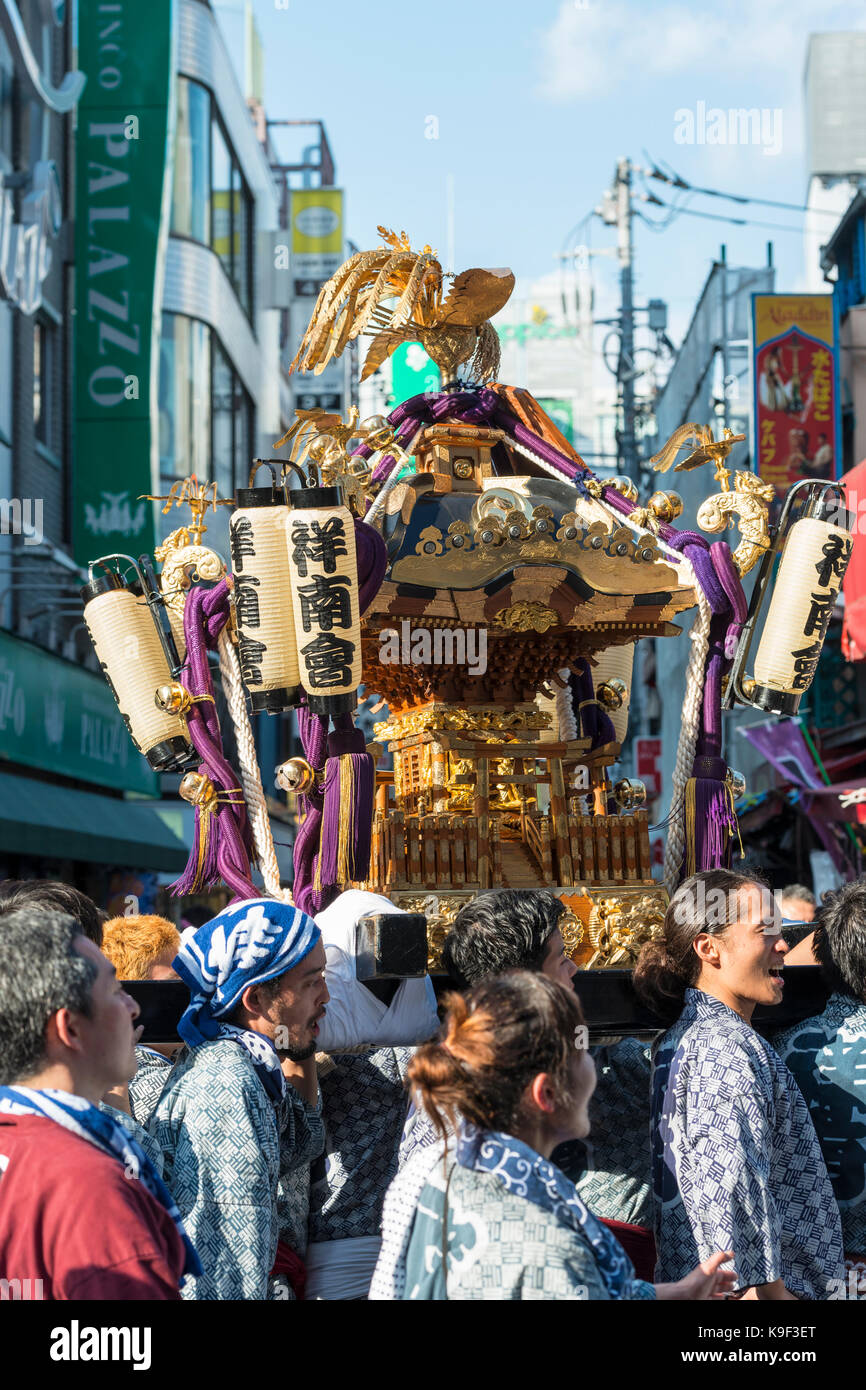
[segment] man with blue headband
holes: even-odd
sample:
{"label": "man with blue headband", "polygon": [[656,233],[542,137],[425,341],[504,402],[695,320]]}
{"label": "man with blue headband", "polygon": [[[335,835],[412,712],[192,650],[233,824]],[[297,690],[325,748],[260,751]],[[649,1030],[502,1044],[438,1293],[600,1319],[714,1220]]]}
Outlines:
{"label": "man with blue headband", "polygon": [[172,1071],[148,1126],[164,1153],[166,1179],[201,1258],[203,1273],[183,1295],[195,1299],[261,1299],[289,1296],[270,1280],[278,1244],[277,1191],[281,1177],[322,1150],[323,1136],[314,1057],[319,1024],[329,997],[324,980],[325,954],[318,928],[308,915],[280,901],[264,898],[233,904],[204,926],[186,933],[173,967],[190,989],[190,1003],[177,1028],[189,1051]]}

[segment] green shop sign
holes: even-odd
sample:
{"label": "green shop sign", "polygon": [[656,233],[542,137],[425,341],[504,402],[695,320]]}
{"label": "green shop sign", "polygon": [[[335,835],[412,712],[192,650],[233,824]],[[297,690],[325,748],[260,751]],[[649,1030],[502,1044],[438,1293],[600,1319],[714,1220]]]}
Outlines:
{"label": "green shop sign", "polygon": [[441,385],[441,374],[438,367],[419,342],[401,343],[391,356],[392,372],[392,409],[415,395],[427,392],[439,392]]}
{"label": "green shop sign", "polygon": [[105,679],[0,630],[0,759],[78,779],[82,782],[159,796],[158,778],[134,747]]}
{"label": "green shop sign", "polygon": [[158,361],[156,330],[159,312],[157,297],[165,239],[163,207],[168,191],[170,111],[173,89],[173,0],[144,5],[140,0],[91,0],[78,8],[78,66],[89,78],[79,105],[76,139],[76,245],[74,551],[81,565],[108,551],[137,554],[154,549],[153,505],[139,498],[157,490],[151,485],[153,449],[151,409],[152,375]]}

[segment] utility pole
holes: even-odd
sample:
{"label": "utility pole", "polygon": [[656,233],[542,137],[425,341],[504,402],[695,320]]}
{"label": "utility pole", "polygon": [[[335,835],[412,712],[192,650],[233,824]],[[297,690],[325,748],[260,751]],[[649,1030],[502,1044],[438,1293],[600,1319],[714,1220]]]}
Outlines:
{"label": "utility pole", "polygon": [[618,450],[621,462],[621,472],[631,477],[637,464],[635,425],[634,309],[633,304],[632,173],[630,159],[620,159],[617,164],[615,187],[621,293],[621,342],[618,373],[622,411],[622,428]]}

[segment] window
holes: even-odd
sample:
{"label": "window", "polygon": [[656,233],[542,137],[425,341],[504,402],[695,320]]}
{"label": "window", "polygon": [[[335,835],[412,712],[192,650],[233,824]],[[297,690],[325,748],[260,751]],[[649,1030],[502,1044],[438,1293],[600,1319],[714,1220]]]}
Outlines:
{"label": "window", "polygon": [[0,33],[0,168],[2,168],[3,155],[11,168],[12,163],[13,143],[12,123],[13,119],[13,102],[12,98],[14,67],[9,47],[2,33]]}
{"label": "window", "polygon": [[218,340],[214,337],[212,406],[213,414],[213,478],[217,481],[219,496],[232,496],[237,487],[247,485],[252,453],[252,403]]}
{"label": "window", "polygon": [[33,410],[34,430],[37,440],[51,450],[55,448],[54,429],[54,413],[53,384],[55,372],[57,341],[56,328],[37,318],[33,324]]}
{"label": "window", "polygon": [[217,481],[219,497],[233,497],[237,487],[246,485],[253,449],[254,427],[253,404],[216,334],[204,323],[178,315],[164,313],[160,353],[159,410],[160,492],[167,494],[173,482],[195,473],[200,481]]}
{"label": "window", "polygon": [[252,309],[252,282],[250,250],[253,201],[218,119],[214,117],[212,124],[213,179],[212,186],[213,216],[213,248],[217,253],[245,311],[250,316]]}
{"label": "window", "polygon": [[208,90],[196,82],[178,78],[178,111],[171,227],[173,231],[211,246],[218,256],[247,315],[251,316],[253,307],[252,238],[254,203]]}
{"label": "window", "polygon": [[210,107],[210,95],[206,88],[185,78],[178,78],[177,112],[171,230],[206,244],[211,241],[211,196]]}
{"label": "window", "polygon": [[164,314],[160,350],[159,395],[159,441],[161,492],[168,492],[172,482],[195,473],[200,480],[210,478],[211,424],[211,401],[210,364],[211,330],[203,323],[180,315]]}

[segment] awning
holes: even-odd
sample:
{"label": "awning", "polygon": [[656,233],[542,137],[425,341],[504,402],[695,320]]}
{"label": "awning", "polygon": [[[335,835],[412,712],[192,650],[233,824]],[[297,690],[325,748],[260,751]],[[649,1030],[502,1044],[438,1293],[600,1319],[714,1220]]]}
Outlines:
{"label": "awning", "polygon": [[97,864],[178,873],[185,867],[190,849],[184,839],[180,808],[168,803],[140,800],[123,800],[0,772],[0,852],[44,858],[72,859]]}

